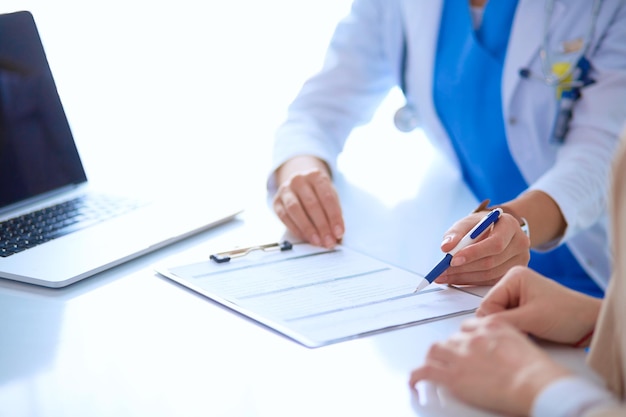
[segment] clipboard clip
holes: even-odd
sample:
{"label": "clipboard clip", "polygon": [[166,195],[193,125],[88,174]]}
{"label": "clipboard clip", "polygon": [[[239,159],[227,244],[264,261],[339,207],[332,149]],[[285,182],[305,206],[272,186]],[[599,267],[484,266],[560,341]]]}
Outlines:
{"label": "clipboard clip", "polygon": [[253,246],[243,248],[235,249],[230,251],[222,252],[210,255],[211,260],[217,263],[224,263],[229,262],[231,258],[240,257],[244,256],[253,251],[258,250],[267,251],[278,250],[282,251],[291,250],[293,247],[292,243],[286,240],[285,241]]}

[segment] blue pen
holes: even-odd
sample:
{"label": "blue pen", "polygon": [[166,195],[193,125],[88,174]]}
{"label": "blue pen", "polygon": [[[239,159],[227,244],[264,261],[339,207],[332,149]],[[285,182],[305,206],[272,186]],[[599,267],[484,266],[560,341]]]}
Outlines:
{"label": "blue pen", "polygon": [[448,268],[453,257],[457,252],[466,247],[482,234],[486,229],[497,221],[502,213],[503,212],[501,208],[496,208],[489,213],[461,239],[457,245],[449,252],[445,256],[422,280],[417,287],[414,292],[420,291],[430,284]]}

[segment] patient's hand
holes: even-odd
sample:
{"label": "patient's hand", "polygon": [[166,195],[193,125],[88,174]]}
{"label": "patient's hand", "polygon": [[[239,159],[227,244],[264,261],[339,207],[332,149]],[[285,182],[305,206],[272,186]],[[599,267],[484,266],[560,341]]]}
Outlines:
{"label": "patient's hand", "polygon": [[575,291],[563,286],[552,280],[543,276],[528,268],[517,267],[512,269],[488,292],[477,311],[477,316],[492,316],[509,323],[524,332],[539,338],[558,343],[574,344],[580,340],[594,328],[601,305],[601,300]]}

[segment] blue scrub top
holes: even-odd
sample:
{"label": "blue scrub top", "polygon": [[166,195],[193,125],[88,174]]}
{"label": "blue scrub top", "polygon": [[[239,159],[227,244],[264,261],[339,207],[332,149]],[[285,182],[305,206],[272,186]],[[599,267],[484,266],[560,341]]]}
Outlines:
{"label": "blue scrub top", "polygon": [[[474,29],[470,12],[468,0],[446,0],[444,4],[438,42],[434,77],[434,101],[437,112],[450,137],[459,160],[464,180],[478,200],[490,199],[494,204],[505,202],[515,198],[529,187],[511,156],[507,141],[502,108],[501,81],[508,40],[518,0],[500,0],[488,1],[485,7],[482,23],[478,29]],[[604,293],[582,268],[564,244],[549,252],[531,251],[529,267],[573,289],[598,297]]]}

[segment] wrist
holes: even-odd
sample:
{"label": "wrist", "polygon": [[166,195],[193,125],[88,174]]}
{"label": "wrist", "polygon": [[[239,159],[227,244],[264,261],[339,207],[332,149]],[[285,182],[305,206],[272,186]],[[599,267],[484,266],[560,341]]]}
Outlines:
{"label": "wrist", "polygon": [[517,392],[525,410],[525,414],[530,415],[533,405],[541,393],[549,386],[557,381],[571,376],[573,373],[557,363],[550,361],[540,361],[539,363],[528,366],[524,371],[517,375],[516,380]]}
{"label": "wrist", "polygon": [[579,323],[577,333],[577,338],[572,344],[573,347],[588,347],[591,342],[602,305],[602,300],[582,294],[575,294],[579,296],[580,300],[576,301],[577,308],[573,318],[575,323]]}
{"label": "wrist", "polygon": [[275,174],[276,182],[279,186],[284,182],[288,180],[298,173],[308,172],[316,169],[324,173],[330,177],[330,171],[327,164],[319,158],[308,155],[302,155],[300,156],[296,156],[286,161],[278,168],[276,170]]}
{"label": "wrist", "polygon": [[[507,213],[519,219],[523,217],[527,220],[527,224],[531,225],[532,231],[531,247],[535,248],[552,247],[563,237],[567,228],[567,223],[559,206],[551,196],[540,190],[527,190],[514,199],[506,202],[502,204]],[[484,208],[488,208],[485,204]]]}
{"label": "wrist", "polygon": [[572,343],[572,347],[576,348],[580,348],[589,346],[591,339],[592,339],[595,328],[593,328],[581,338],[573,344]]}

